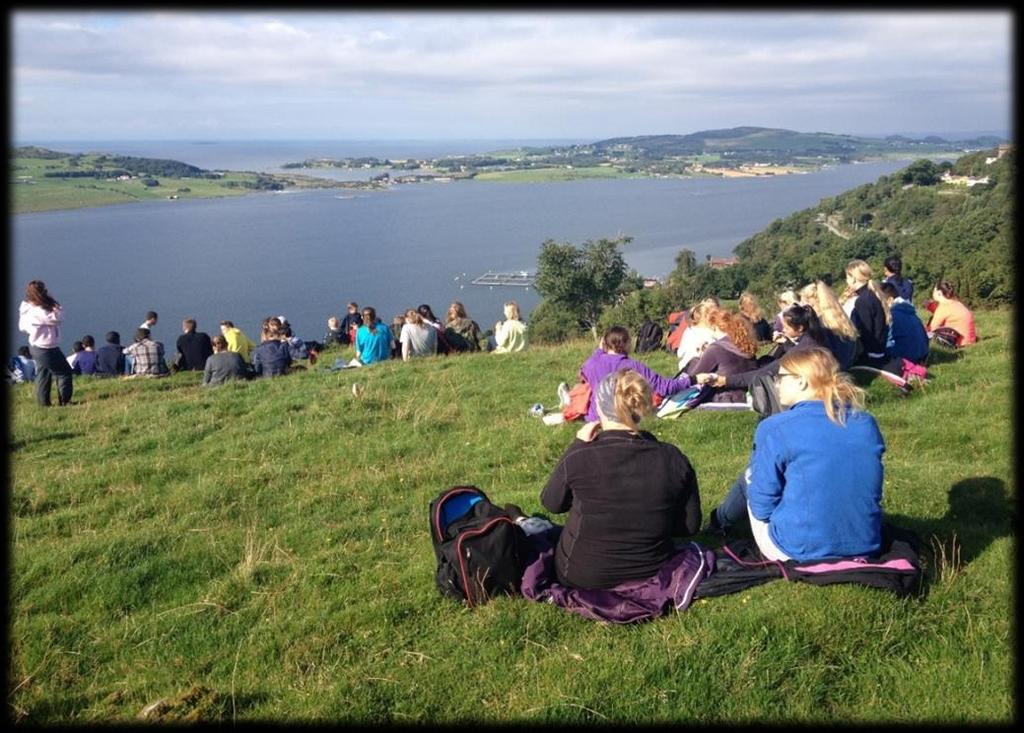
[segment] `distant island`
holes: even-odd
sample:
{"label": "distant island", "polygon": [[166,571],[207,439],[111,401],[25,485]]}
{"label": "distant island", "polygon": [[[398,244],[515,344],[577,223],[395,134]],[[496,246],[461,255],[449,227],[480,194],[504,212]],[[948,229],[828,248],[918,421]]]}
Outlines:
{"label": "distant island", "polygon": [[[955,143],[933,136],[918,140],[897,135],[878,138],[755,127],[739,127],[686,134],[611,138],[593,143],[545,147],[526,147],[483,154],[447,156],[433,159],[321,158],[285,163],[286,174],[209,170],[171,160],[93,153],[66,153],[33,146],[15,147],[11,152],[12,213],[66,209],[145,200],[172,200],[240,195],[255,191],[281,191],[298,188],[384,189],[396,184],[466,180],[517,182],[566,181],[593,178],[755,177],[807,173],[828,165],[884,158],[907,158],[952,155],[998,146],[1006,140],[988,136]],[[298,172],[329,168],[372,170],[373,176],[364,181],[338,181]]]}
{"label": "distant island", "polygon": [[513,181],[569,180],[582,178],[711,176],[748,177],[807,173],[828,165],[880,159],[955,155],[996,146],[1006,140],[988,136],[954,143],[932,135],[919,140],[897,135],[879,139],[827,133],[802,133],[789,130],[757,127],[739,127],[721,130],[710,130],[684,135],[663,135],[613,138],[587,144],[545,147],[526,147],[477,155],[453,156],[432,159],[322,158],[286,163],[284,169],[342,168],[383,170],[374,179],[400,183],[467,179]]}

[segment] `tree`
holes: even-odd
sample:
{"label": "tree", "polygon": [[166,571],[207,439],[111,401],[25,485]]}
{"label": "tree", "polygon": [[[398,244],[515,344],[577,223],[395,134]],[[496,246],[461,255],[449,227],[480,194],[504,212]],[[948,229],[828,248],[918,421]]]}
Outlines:
{"label": "tree", "polygon": [[603,308],[614,302],[620,286],[626,278],[627,267],[620,248],[632,241],[632,237],[621,237],[615,240],[601,239],[596,242],[587,240],[580,249],[570,243],[559,243],[548,239],[542,244],[539,256],[535,290],[563,311],[571,314],[594,333]]}
{"label": "tree", "polygon": [[903,170],[902,177],[903,184],[912,184],[925,186],[934,185],[940,180],[941,173],[938,165],[931,161],[926,159],[922,159],[916,161]]}

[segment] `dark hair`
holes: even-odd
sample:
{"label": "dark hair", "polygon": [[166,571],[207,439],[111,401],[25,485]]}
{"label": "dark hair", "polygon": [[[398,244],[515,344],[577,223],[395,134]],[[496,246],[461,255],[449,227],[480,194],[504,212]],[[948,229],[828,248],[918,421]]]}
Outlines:
{"label": "dark hair", "polygon": [[433,322],[437,322],[438,320],[429,305],[425,304],[421,304],[417,309],[417,312],[423,317]]}
{"label": "dark hair", "polygon": [[48,312],[51,312],[60,305],[48,292],[44,282],[39,280],[31,280],[26,287],[26,294],[25,299],[34,305],[39,306]]}
{"label": "dark hair", "polygon": [[196,320],[193,318],[184,319],[182,324],[187,330],[190,333],[196,330],[197,324]]}
{"label": "dark hair", "polygon": [[135,335],[134,340],[136,342],[140,342],[148,338],[150,334],[150,330],[146,328],[138,328]]}
{"label": "dark hair", "polygon": [[803,333],[808,333],[814,341],[823,346],[827,345],[827,338],[813,307],[798,304],[793,304],[783,312],[782,318],[791,328],[799,330]]}
{"label": "dark hair", "polygon": [[82,341],[74,341],[72,345],[72,352],[75,353],[83,351],[84,347]]}
{"label": "dark hair", "polygon": [[895,298],[899,296],[899,293],[895,286],[890,282],[885,282],[880,285],[881,291],[888,297]]}
{"label": "dark hair", "polygon": [[955,290],[952,284],[947,281],[942,281],[935,285],[935,289],[939,290],[944,297],[951,299],[955,297]]}
{"label": "dark hair", "polygon": [[86,335],[82,337],[81,343],[82,343],[84,347],[92,348],[95,344],[94,337],[90,335]]}
{"label": "dark hair", "polygon": [[154,311],[148,311],[145,317],[145,320],[149,321],[150,320],[157,320],[158,318],[158,314]]}
{"label": "dark hair", "polygon": [[604,342],[606,346],[616,353],[626,355],[628,355],[630,348],[630,333],[626,327],[617,325],[610,328],[604,333]]}
{"label": "dark hair", "polygon": [[116,331],[111,331],[106,333],[105,339],[107,343],[115,344],[119,344],[120,340],[120,334]]}
{"label": "dark hair", "polygon": [[899,255],[893,255],[888,257],[884,261],[884,267],[894,274],[894,275],[898,281],[903,281],[902,272],[902,261]]}
{"label": "dark hair", "polygon": [[234,328],[234,325],[232,321],[228,320],[223,320],[220,322],[220,326],[226,326],[224,327]]}
{"label": "dark hair", "polygon": [[21,345],[17,351],[18,355],[28,358],[31,358],[31,353],[29,347],[26,345]]}
{"label": "dark hair", "polygon": [[227,348],[227,342],[226,338],[222,335],[218,334],[211,338],[211,345],[223,351]]}
{"label": "dark hair", "polygon": [[377,318],[375,308],[366,305],[362,310],[362,314],[366,316],[364,323],[372,333],[376,334]]}

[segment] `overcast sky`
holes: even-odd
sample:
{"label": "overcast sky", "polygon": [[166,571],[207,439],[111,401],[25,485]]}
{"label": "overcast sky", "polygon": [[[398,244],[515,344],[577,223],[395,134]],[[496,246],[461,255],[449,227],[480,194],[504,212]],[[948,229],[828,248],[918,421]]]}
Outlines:
{"label": "overcast sky", "polygon": [[18,11],[11,14],[13,131],[16,140],[261,139],[428,139],[569,138],[594,140],[616,136],[686,132],[744,125],[857,134],[917,132],[1010,131],[1012,100],[1012,12],[644,12],[640,13],[368,12],[177,12],[87,13]]}

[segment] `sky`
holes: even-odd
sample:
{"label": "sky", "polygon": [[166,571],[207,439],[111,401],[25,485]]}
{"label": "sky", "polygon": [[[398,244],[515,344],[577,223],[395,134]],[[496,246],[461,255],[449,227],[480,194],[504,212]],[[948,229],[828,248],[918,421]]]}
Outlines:
{"label": "sky", "polygon": [[677,134],[747,125],[848,134],[1011,132],[1014,13],[1007,10],[928,12],[619,12],[295,12],[109,12],[10,12],[12,132],[15,140],[291,140],[598,139],[649,134]]}

